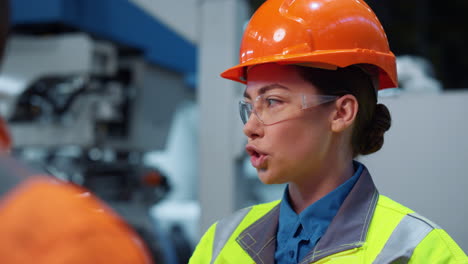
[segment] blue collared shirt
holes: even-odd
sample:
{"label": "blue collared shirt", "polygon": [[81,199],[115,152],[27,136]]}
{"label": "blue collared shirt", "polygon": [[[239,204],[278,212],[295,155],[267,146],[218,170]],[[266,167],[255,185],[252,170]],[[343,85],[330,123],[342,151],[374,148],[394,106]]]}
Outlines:
{"label": "blue collared shirt", "polygon": [[354,168],[357,168],[353,176],[345,182],[316,202],[309,206],[298,215],[292,208],[289,199],[288,187],[286,187],[283,198],[280,204],[280,208],[279,223],[277,237],[277,245],[275,255],[275,261],[280,264],[297,263],[305,257],[313,248],[325,232],[345,199],[358,179],[363,170],[363,166],[361,163],[354,161]]}

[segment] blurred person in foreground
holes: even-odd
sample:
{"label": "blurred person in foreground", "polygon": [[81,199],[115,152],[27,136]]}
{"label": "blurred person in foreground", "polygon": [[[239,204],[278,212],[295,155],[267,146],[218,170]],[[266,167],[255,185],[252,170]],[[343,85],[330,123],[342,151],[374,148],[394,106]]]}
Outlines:
{"label": "blurred person in foreground", "polygon": [[[0,119],[0,263],[5,264],[141,264],[151,264],[152,260],[142,241],[128,225],[108,207],[88,191],[76,185],[64,182],[50,176],[33,174],[22,164],[8,156],[11,141],[6,124]],[[8,0],[0,0],[0,61],[3,55],[9,24],[9,5]]]}
{"label": "blurred person in foreground", "polygon": [[385,33],[375,14],[363,0],[267,0],[254,14],[245,30],[240,49],[240,64],[223,72],[222,77],[246,84],[243,100],[239,102],[241,118],[244,123],[243,131],[248,141],[246,149],[261,181],[266,184],[287,184],[282,200],[252,206],[241,210],[212,225],[202,238],[189,263],[302,263],[386,263],[468,263],[468,257],[443,229],[410,209],[379,193],[367,168],[355,159],[359,156],[374,153],[382,147],[385,133],[390,127],[390,113],[385,105],[377,103],[377,90],[397,87],[395,57],[389,48]]}

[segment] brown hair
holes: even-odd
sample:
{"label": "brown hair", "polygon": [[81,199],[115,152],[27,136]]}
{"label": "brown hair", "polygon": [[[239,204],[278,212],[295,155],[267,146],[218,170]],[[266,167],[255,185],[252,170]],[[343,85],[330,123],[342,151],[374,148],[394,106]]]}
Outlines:
{"label": "brown hair", "polygon": [[350,94],[356,97],[359,107],[352,135],[351,143],[353,151],[353,156],[370,154],[380,150],[384,142],[384,133],[391,127],[391,118],[390,113],[386,106],[382,104],[377,104],[377,95],[370,75],[357,66],[351,66],[334,70],[329,70],[298,66],[301,75],[303,79],[313,84],[323,95],[336,95],[341,96],[346,94]]}
{"label": "brown hair", "polygon": [[0,0],[0,60],[2,59],[7,35],[9,26],[9,1],[7,0]]}
{"label": "brown hair", "polygon": [[9,1],[7,0],[0,0],[0,60],[2,59],[3,55],[3,51],[5,47],[6,38],[8,33],[8,28],[10,20],[10,16]]}

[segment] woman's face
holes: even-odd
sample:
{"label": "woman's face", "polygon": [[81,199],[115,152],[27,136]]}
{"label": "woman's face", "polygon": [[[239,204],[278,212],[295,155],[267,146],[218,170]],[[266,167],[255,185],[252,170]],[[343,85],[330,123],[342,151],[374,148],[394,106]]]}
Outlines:
{"label": "woman's face", "polygon": [[[251,157],[252,165],[257,169],[259,177],[264,184],[277,184],[291,182],[299,183],[307,179],[320,169],[322,162],[330,150],[330,145],[332,134],[330,124],[331,103],[319,106],[299,111],[289,119],[269,125],[265,125],[252,114],[245,125],[243,130],[248,139],[246,149]],[[265,64],[251,68],[248,73],[247,86],[245,93],[245,101],[252,102],[260,95],[268,96],[283,93],[316,95],[319,91],[311,84],[303,80],[294,66],[271,64]]]}

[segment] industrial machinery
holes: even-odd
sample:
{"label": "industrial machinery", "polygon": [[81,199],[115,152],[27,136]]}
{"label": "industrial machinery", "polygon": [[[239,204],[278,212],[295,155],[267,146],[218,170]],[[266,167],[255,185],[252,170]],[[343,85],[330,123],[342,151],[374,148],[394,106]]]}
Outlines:
{"label": "industrial machinery", "polygon": [[85,186],[109,204],[133,226],[152,250],[156,263],[186,263],[192,249],[185,231],[180,225],[175,224],[165,229],[151,214],[151,208],[167,197],[173,187],[170,177],[156,166],[149,166],[144,163],[145,152],[164,149],[172,116],[177,104],[182,101],[187,79],[195,74],[196,47],[175,33],[133,2],[124,0],[65,0],[45,1],[11,0],[11,34],[0,72],[0,113],[7,121],[13,140],[13,154],[34,168],[71,182]]}
{"label": "industrial machinery", "polygon": [[141,142],[135,140],[135,101],[141,86],[138,82],[143,60],[139,52],[101,40],[94,39],[83,33],[69,33],[42,37],[32,35],[11,36],[5,61],[0,76],[0,109],[2,116],[7,119],[14,143],[13,155],[26,162],[34,168],[60,178],[86,187],[105,201],[129,222],[147,243],[157,263],[177,263],[185,262],[191,254],[191,246],[180,226],[174,225],[168,230],[157,229],[157,224],[150,214],[150,208],[166,197],[170,190],[169,180],[158,168],[146,166],[143,162],[143,157],[147,149],[141,147]]}

